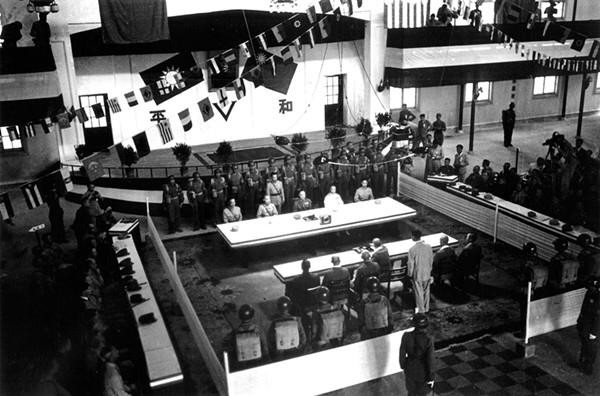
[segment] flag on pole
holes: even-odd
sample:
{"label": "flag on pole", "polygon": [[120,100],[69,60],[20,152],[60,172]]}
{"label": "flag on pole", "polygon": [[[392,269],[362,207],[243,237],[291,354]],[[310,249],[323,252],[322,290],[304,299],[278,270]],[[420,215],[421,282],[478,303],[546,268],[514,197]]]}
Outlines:
{"label": "flag on pole", "polygon": [[598,40],[594,40],[591,47],[589,55],[589,57],[593,59],[597,59],[599,57],[600,53],[600,43]]}
{"label": "flag on pole", "polygon": [[21,138],[25,137],[29,138],[34,137],[36,136],[36,132],[35,129],[32,124],[25,124],[19,126],[20,134]]}
{"label": "flag on pole", "polygon": [[264,33],[262,33],[257,36],[258,42],[259,40],[260,47],[266,50],[268,48],[266,42]]}
{"label": "flag on pole", "polygon": [[72,190],[73,190],[73,182],[71,178],[71,174],[69,170],[66,168],[61,168],[60,171],[65,187],[66,191],[68,192]]}
{"label": "flag on pole", "polygon": [[228,106],[229,104],[229,99],[227,94],[227,90],[223,87],[224,88],[220,88],[217,92],[218,103],[220,107],[224,108]]}
{"label": "flag on pole", "polygon": [[312,6],[310,6],[306,11],[307,16],[309,20],[310,24],[314,24],[317,20],[317,18],[316,9],[314,5]]}
{"label": "flag on pole", "polygon": [[205,122],[211,119],[214,115],[214,113],[212,109],[212,106],[208,97],[207,97],[202,100],[198,102],[198,105],[202,115]]}
{"label": "flag on pole", "polygon": [[233,85],[236,96],[239,101],[242,98],[246,95],[246,90],[245,85],[243,81],[244,80],[240,78],[233,81]]}
{"label": "flag on pole", "polygon": [[109,98],[108,102],[110,110],[114,113],[118,113],[121,112],[121,108],[117,97],[115,97],[110,99]]}
{"label": "flag on pole", "polygon": [[96,119],[101,118],[105,116],[102,105],[101,103],[96,103],[91,106],[94,116]]}
{"label": "flag on pole", "polygon": [[521,13],[523,10],[520,6],[512,2],[508,2],[510,3],[507,10],[506,11],[506,19],[508,23],[517,23],[519,22]]}
{"label": "flag on pole", "polygon": [[29,209],[33,209],[42,205],[44,202],[43,198],[36,183],[29,183],[22,186],[21,189],[25,198],[26,203]]}
{"label": "flag on pole", "polygon": [[228,65],[228,66],[236,62],[237,58],[237,56],[234,50],[232,49],[228,49],[221,55],[222,61]]}
{"label": "flag on pole", "polygon": [[210,58],[208,62],[209,69],[212,75],[215,75],[220,74],[220,70],[219,65],[216,59],[217,58]]}
{"label": "flag on pole", "polygon": [[[189,131],[192,127],[192,122],[189,109],[187,108],[182,111],[178,113],[178,115],[181,121],[183,129],[185,132]],[[165,138],[163,138],[163,144],[165,144],[169,141],[172,140],[172,136],[170,136],[170,139],[165,141]],[[161,130],[161,137],[163,137],[162,132]],[[169,132],[170,134],[170,130],[169,128]]]}
{"label": "flag on pole", "polygon": [[51,132],[50,129],[51,125],[52,127],[52,122],[50,118],[51,117],[47,117],[39,122],[45,134],[49,134]]}
{"label": "flag on pole", "polygon": [[147,86],[145,86],[140,88],[140,92],[144,101],[144,102],[148,102],[152,100],[153,100],[153,95],[151,87]]}
{"label": "flag on pole", "polygon": [[538,15],[534,12],[531,12],[529,15],[526,27],[529,30],[533,30],[534,27],[536,22],[537,16]]}
{"label": "flag on pole", "polygon": [[273,56],[269,58],[270,64],[271,62],[272,75],[275,76],[276,76],[276,66],[275,59]]}
{"label": "flag on pole", "polygon": [[277,43],[281,43],[285,38],[284,37],[285,33],[283,30],[283,26],[281,25],[277,25],[273,27],[272,26],[271,30],[275,39]]}
{"label": "flag on pole", "polygon": [[75,114],[79,122],[83,124],[84,123],[88,121],[89,119],[86,112],[84,108],[79,108],[75,110]]}
{"label": "flag on pole", "polygon": [[240,52],[240,63],[241,63],[248,59],[251,55],[247,44],[249,42],[245,42],[239,45]]}
{"label": "flag on pole", "polygon": [[134,106],[138,105],[138,103],[134,91],[130,91],[124,95],[130,107],[134,107]]}
{"label": "flag on pole", "polygon": [[14,217],[14,213],[8,193],[2,193],[4,194],[0,194],[0,214],[2,221],[7,221]]}
{"label": "flag on pole", "polygon": [[173,136],[171,128],[169,119],[164,119],[160,121],[159,121],[157,125],[158,130],[163,144],[167,144],[169,142],[173,140]]}

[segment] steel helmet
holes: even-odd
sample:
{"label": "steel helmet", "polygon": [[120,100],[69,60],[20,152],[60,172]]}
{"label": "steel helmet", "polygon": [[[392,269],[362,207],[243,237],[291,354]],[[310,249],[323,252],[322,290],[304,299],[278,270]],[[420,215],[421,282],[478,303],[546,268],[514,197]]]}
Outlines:
{"label": "steel helmet", "polygon": [[592,239],[590,235],[586,233],[582,233],[584,234],[580,234],[577,239],[577,242],[580,246],[585,247],[589,245],[592,241]]}
{"label": "steel helmet", "polygon": [[366,280],[366,287],[369,292],[374,293],[378,292],[380,284],[380,283],[378,278],[374,276],[370,277]]}
{"label": "steel helmet", "polygon": [[560,237],[553,241],[554,248],[558,251],[562,251],[566,250],[568,246],[568,242],[566,238],[562,237]]}
{"label": "steel helmet", "polygon": [[318,302],[323,303],[329,302],[330,293],[328,288],[324,286],[320,286],[322,287],[318,287],[315,291],[315,297]]}
{"label": "steel helmet", "polygon": [[291,304],[291,300],[288,297],[284,296],[282,297],[280,297],[277,302],[277,307],[279,311],[284,311],[289,309]]}
{"label": "steel helmet", "polygon": [[243,321],[247,321],[253,318],[255,312],[253,308],[249,305],[245,304],[240,307],[240,308],[238,312],[239,319]]}
{"label": "steel helmet", "polygon": [[426,315],[422,313],[418,313],[414,315],[412,319],[412,323],[415,328],[420,329],[427,328],[429,323],[428,324],[428,319]]}
{"label": "steel helmet", "polygon": [[527,243],[523,245],[523,251],[526,255],[530,255],[533,256],[537,254],[537,246],[532,242],[527,242]]}

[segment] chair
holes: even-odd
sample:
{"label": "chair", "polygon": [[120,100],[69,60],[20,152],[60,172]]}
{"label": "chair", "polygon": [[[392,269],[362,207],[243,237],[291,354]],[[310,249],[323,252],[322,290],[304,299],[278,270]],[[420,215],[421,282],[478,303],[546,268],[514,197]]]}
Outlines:
{"label": "chair", "polygon": [[[407,265],[405,261],[401,259],[392,262],[392,269],[386,272],[381,274],[380,279],[382,284],[387,282],[387,297],[391,300],[390,296],[391,294],[393,284],[399,285],[399,284],[403,286],[406,282],[407,278]],[[394,298],[397,292],[394,292],[393,296]],[[404,287],[403,290],[407,290]]]}

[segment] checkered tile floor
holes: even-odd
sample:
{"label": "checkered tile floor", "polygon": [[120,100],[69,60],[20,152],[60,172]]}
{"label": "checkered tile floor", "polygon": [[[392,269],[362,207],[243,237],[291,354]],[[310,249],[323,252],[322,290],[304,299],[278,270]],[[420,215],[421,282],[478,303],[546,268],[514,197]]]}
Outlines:
{"label": "checkered tile floor", "polygon": [[545,395],[579,395],[580,393],[568,385],[560,381],[545,371],[529,363],[515,352],[507,349],[488,336],[478,340],[451,347],[445,350],[436,352],[436,372],[435,395],[534,395],[538,396]]}

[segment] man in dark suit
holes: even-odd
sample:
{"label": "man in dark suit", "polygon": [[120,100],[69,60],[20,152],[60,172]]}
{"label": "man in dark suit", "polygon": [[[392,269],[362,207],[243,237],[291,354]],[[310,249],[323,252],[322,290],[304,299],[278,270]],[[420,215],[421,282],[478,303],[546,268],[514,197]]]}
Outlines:
{"label": "man in dark suit", "polygon": [[401,342],[399,360],[400,366],[404,371],[406,388],[409,396],[418,395],[427,395],[432,394],[433,383],[434,379],[434,339],[427,333],[428,321],[427,316],[421,313],[416,313],[412,320],[415,330],[411,332],[407,332],[403,334]]}
{"label": "man in dark suit", "polygon": [[515,124],[516,118],[516,114],[514,110],[515,104],[511,102],[508,109],[502,110],[502,123],[504,131],[504,147],[512,147],[512,142],[511,144],[513,131]]}
{"label": "man in dark suit", "polygon": [[349,271],[345,268],[340,266],[340,260],[338,256],[332,256],[331,260],[333,267],[324,275],[322,285],[328,287],[333,282],[337,282],[346,280],[350,281],[350,275]]}
{"label": "man in dark suit", "polygon": [[475,233],[468,233],[465,239],[465,245],[458,257],[456,269],[456,274],[461,283],[465,282],[468,276],[473,275],[478,279],[478,273],[482,256],[482,250],[480,246],[476,244],[477,236]]}
{"label": "man in dark suit", "polygon": [[440,285],[443,282],[448,282],[450,274],[451,275],[455,268],[457,257],[453,248],[449,246],[449,237],[445,235],[440,238],[440,249],[434,254],[433,261],[433,271],[432,271],[436,284]]}
{"label": "man in dark suit", "polygon": [[302,270],[302,274],[288,283],[286,287],[285,295],[290,298],[294,306],[302,312],[311,305],[311,293],[307,290],[316,287],[320,285],[320,281],[319,277],[310,273],[310,269],[311,265],[309,259],[304,259],[301,264]]}
{"label": "man in dark suit", "polygon": [[371,256],[369,252],[365,250],[361,253],[361,257],[363,261],[360,265],[356,270],[354,274],[353,285],[354,291],[356,292],[358,300],[362,300],[362,295],[365,290],[366,282],[367,279],[372,276],[378,277],[380,273],[379,265],[371,260]]}
{"label": "man in dark suit", "polygon": [[588,286],[577,323],[577,327],[581,343],[581,349],[579,361],[582,371],[586,374],[591,376],[594,372],[594,365],[596,360],[598,349],[598,344],[600,341],[600,278],[594,277],[588,281]]}
{"label": "man in dark suit", "polygon": [[390,258],[388,250],[386,246],[384,246],[379,238],[374,238],[372,242],[373,247],[374,251],[372,255],[371,260],[379,265],[380,271],[383,273],[390,271],[391,268],[390,263]]}

